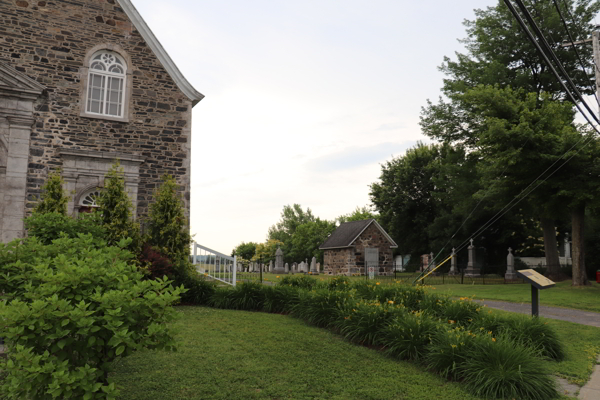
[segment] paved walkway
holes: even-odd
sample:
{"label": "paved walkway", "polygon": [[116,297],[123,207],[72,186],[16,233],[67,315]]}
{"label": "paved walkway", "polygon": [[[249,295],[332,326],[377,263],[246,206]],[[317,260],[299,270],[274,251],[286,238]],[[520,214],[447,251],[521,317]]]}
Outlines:
{"label": "paved walkway", "polygon": [[[579,310],[554,307],[539,306],[539,315],[546,318],[557,319],[600,328],[600,313]],[[589,381],[581,388],[575,385],[569,384],[567,380],[558,378],[558,381],[564,392],[573,397],[579,388],[578,400],[600,400],[600,366],[596,365]],[[531,314],[531,303],[516,303],[488,300],[476,300],[491,308],[526,314]],[[600,356],[597,361],[600,365]]]}
{"label": "paved walkway", "polygon": [[[600,313],[595,312],[555,307],[539,306],[539,315],[542,317],[567,321],[591,326],[600,327]],[[531,315],[531,303],[517,303],[488,300],[476,300],[486,305],[491,308]]]}

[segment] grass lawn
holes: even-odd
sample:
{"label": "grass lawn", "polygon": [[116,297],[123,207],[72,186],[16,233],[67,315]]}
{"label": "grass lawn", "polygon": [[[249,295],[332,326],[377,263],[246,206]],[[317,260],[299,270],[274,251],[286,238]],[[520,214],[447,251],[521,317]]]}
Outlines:
{"label": "grass lawn", "polygon": [[381,352],[352,344],[327,331],[308,326],[300,320],[276,314],[214,309],[202,307],[180,307],[183,317],[176,325],[180,342],[178,353],[144,351],[120,361],[113,376],[122,393],[118,400],[177,399],[330,399],[395,399],[428,400],[437,398],[463,400],[477,399],[465,391],[460,384],[447,381],[409,362],[399,362],[386,357]]}
{"label": "grass lawn", "polygon": [[[539,291],[540,305],[552,306],[600,312],[600,284],[594,282],[591,286],[581,287],[571,287],[571,281],[558,282],[555,287]],[[531,286],[527,284],[483,285],[471,285],[447,284],[445,285],[434,285],[438,292],[449,293],[454,296],[462,296],[469,297],[474,295],[476,299],[502,300],[502,301],[531,303]]]}

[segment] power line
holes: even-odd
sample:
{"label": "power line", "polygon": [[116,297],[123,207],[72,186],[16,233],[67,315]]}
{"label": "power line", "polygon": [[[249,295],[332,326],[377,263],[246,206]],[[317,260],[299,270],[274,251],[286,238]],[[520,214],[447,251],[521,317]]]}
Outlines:
{"label": "power line", "polygon": [[[572,47],[584,73],[587,75],[587,72],[583,61],[574,43],[575,41],[571,34],[558,4],[557,0],[553,0],[554,5],[561,20],[572,45]],[[567,5],[565,0],[562,1],[573,22],[575,25],[575,20],[569,9],[568,5]],[[593,86],[593,94],[597,102],[600,106],[600,102],[595,92],[596,90],[595,86]],[[594,63],[594,67],[597,68]]]}

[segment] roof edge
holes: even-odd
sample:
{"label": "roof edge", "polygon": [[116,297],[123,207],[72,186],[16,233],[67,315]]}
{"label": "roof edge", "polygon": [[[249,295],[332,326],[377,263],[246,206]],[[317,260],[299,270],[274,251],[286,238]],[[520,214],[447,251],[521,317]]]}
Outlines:
{"label": "roof edge", "polygon": [[387,233],[376,220],[372,218],[371,221],[364,228],[350,243],[350,245],[354,245],[353,244],[368,227],[374,222],[376,226],[380,231],[392,245],[391,244],[390,248],[397,248],[398,246],[392,238]]}
{"label": "roof edge", "polygon": [[135,26],[168,73],[175,82],[178,87],[192,102],[192,107],[202,100],[205,96],[196,90],[183,75],[151,30],[131,1],[132,0],[118,0],[119,4]]}
{"label": "roof edge", "polygon": [[46,88],[45,86],[35,80],[24,73],[19,71],[14,67],[6,62],[0,61],[0,71],[5,73],[9,75],[21,84],[27,87],[23,88],[15,88],[15,89],[5,86],[2,88],[9,90],[16,90],[29,93],[36,94],[41,94]]}
{"label": "roof edge", "polygon": [[350,245],[349,246],[345,246],[327,247],[319,247],[319,250],[338,249],[352,248],[354,246]]}

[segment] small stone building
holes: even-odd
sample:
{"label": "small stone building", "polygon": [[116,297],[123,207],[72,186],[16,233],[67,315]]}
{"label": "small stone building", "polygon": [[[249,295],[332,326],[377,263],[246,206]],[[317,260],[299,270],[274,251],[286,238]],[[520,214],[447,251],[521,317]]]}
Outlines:
{"label": "small stone building", "polygon": [[394,262],[393,249],[398,246],[382,227],[373,219],[347,222],[340,225],[319,248],[324,251],[324,274],[339,275],[365,274],[365,267],[375,268],[375,275],[393,275]]}
{"label": "small stone building", "polygon": [[186,213],[189,219],[190,197],[191,131],[192,108],[205,96],[195,90],[182,74],[151,31],[130,0],[0,0],[0,243],[24,236],[23,219],[31,210],[50,171],[61,167],[66,191],[73,194],[67,208],[72,215],[95,207],[95,196],[103,188],[105,175],[115,160],[119,160],[124,169],[126,189],[136,209],[135,217],[146,216],[155,189],[160,185],[162,175],[168,173],[174,176],[184,197]]}

